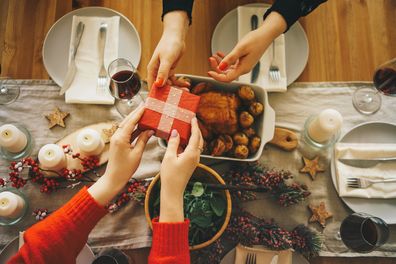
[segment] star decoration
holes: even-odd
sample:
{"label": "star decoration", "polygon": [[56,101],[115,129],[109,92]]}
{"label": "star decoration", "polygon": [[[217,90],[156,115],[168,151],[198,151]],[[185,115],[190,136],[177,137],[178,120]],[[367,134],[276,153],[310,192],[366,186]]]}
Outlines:
{"label": "star decoration", "polygon": [[118,128],[118,124],[116,123],[114,123],[110,129],[103,129],[102,132],[102,138],[103,138],[105,143],[109,143],[112,136]]}
{"label": "star decoration", "polygon": [[304,157],[303,156],[304,166],[301,170],[300,168],[300,172],[304,172],[308,173],[311,176],[312,180],[315,180],[317,172],[324,172],[325,168],[320,165],[319,164],[319,158],[318,156],[311,160],[308,159]]}
{"label": "star decoration", "polygon": [[54,111],[51,113],[45,116],[49,121],[49,127],[50,129],[57,125],[61,126],[61,127],[65,128],[65,126],[64,119],[70,114],[67,112],[63,112],[57,107],[55,107]]}
{"label": "star decoration", "polygon": [[310,223],[318,221],[323,228],[324,228],[326,224],[326,219],[331,218],[332,216],[332,214],[326,210],[324,202],[322,202],[318,205],[320,206],[313,206],[311,203],[309,206],[310,211],[311,209],[312,214],[311,218],[309,220]]}

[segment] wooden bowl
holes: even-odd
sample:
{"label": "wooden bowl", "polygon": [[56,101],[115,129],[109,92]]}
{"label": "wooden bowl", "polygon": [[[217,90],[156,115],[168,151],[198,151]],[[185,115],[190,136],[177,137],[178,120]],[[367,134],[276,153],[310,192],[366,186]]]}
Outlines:
{"label": "wooden bowl", "polygon": [[[231,198],[230,194],[228,190],[224,190],[223,193],[227,203],[225,216],[224,221],[221,227],[215,235],[209,240],[197,245],[190,246],[190,250],[195,250],[203,248],[208,246],[218,239],[222,235],[226,228],[229,222],[231,214],[232,207]],[[209,167],[199,163],[191,178],[196,180],[198,179],[202,182],[207,182],[225,184],[224,180],[221,177],[218,173]],[[152,222],[151,224],[152,217],[150,212],[152,208],[150,208],[150,204],[151,194],[153,193],[153,189],[156,185],[160,178],[160,174],[158,173],[150,184],[147,190],[144,207],[145,211],[145,215],[148,223],[152,230]]]}

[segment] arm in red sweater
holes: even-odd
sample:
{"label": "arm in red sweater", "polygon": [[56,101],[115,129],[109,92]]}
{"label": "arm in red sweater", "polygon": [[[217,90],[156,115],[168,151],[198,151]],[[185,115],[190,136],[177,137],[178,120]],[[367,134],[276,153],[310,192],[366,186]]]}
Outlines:
{"label": "arm in red sweater", "polygon": [[152,221],[153,227],[153,232],[152,247],[150,253],[149,260],[149,264],[186,264],[190,263],[189,246],[188,242],[189,220],[185,220],[184,222],[172,223],[159,223],[157,218]]}
{"label": "arm in red sweater", "polygon": [[24,235],[24,239],[25,243],[19,252],[8,262],[12,264],[29,263],[75,263],[76,258],[88,239],[88,235],[97,223],[107,212],[104,207],[99,205],[88,192],[85,186],[65,205],[42,221],[34,225],[27,230]]}

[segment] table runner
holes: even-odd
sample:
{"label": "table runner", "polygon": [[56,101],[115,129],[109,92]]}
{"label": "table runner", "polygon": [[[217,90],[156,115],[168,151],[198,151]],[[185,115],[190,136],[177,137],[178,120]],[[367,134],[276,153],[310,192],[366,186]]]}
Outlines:
{"label": "table runner", "polygon": [[[63,97],[58,96],[59,87],[51,81],[23,80],[5,80],[0,83],[20,84],[21,92],[18,101],[6,106],[0,106],[0,124],[10,122],[19,122],[25,124],[32,134],[35,140],[34,155],[42,145],[59,140],[73,131],[86,125],[105,121],[122,119],[113,107],[90,105],[68,105],[64,103]],[[272,218],[289,230],[302,223],[307,224],[310,213],[307,207],[307,203],[324,201],[329,209],[334,215],[328,222],[328,226],[323,230],[325,241],[321,256],[356,256],[361,255],[347,250],[342,246],[338,248],[335,237],[336,233],[333,227],[343,219],[351,212],[338,197],[331,181],[330,168],[318,175],[314,182],[308,176],[297,171],[302,167],[301,154],[296,151],[291,153],[283,151],[271,146],[266,146],[260,162],[271,168],[290,170],[296,176],[296,180],[306,183],[312,193],[308,200],[296,205],[286,208],[279,207],[276,203],[264,195],[259,200],[245,203],[245,208],[258,216],[268,219]],[[298,130],[303,127],[305,119],[310,115],[330,107],[338,110],[344,118],[343,134],[359,123],[370,121],[384,121],[396,123],[395,109],[395,98],[383,97],[383,106],[379,112],[371,116],[365,116],[358,113],[352,106],[351,97],[354,90],[363,87],[371,87],[372,83],[353,83],[296,83],[289,87],[287,93],[271,93],[268,100],[276,113],[276,125]],[[108,215],[102,219],[89,236],[89,244],[95,249],[106,247],[115,247],[127,249],[149,246],[151,242],[150,234],[144,218],[143,206],[132,202],[119,212],[113,215]],[[31,200],[31,208],[46,207],[52,211],[65,203],[77,190],[62,190],[48,196],[39,192],[39,187],[28,184],[23,190]],[[146,152],[140,168],[136,175],[141,178],[153,176],[158,170],[163,151],[153,138]],[[59,106],[62,110],[72,113],[66,121],[67,127],[63,129],[58,127],[50,131],[47,127],[47,121],[42,115],[52,111],[54,106]],[[24,221],[13,227],[0,227],[0,248],[17,235],[18,230],[23,230],[35,222],[33,217],[27,216]],[[377,250],[363,256],[396,256],[396,224],[390,227],[391,235],[388,243]],[[0,160],[0,175],[4,176],[7,172],[7,162]],[[308,225],[322,233],[322,229],[315,223]]]}

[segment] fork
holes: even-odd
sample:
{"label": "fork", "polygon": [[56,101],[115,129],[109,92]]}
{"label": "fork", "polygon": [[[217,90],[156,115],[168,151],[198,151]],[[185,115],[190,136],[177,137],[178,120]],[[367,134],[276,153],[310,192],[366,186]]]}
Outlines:
{"label": "fork", "polygon": [[352,178],[347,178],[347,186],[351,188],[367,188],[373,184],[377,183],[396,182],[396,178],[390,178],[382,180],[372,180],[360,178],[354,178],[350,177]]}
{"label": "fork", "polygon": [[245,264],[256,264],[256,254],[254,253],[248,253],[246,259]]}
{"label": "fork", "polygon": [[270,80],[275,81],[279,81],[281,78],[279,67],[275,64],[275,42],[274,40],[272,44],[273,50],[273,56],[271,64],[269,70],[269,74]]}
{"label": "fork", "polygon": [[99,61],[101,66],[100,68],[97,85],[97,94],[103,94],[106,88],[107,80],[107,72],[104,65],[104,59],[105,45],[108,25],[106,23],[102,23],[99,30]]}

